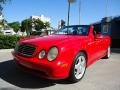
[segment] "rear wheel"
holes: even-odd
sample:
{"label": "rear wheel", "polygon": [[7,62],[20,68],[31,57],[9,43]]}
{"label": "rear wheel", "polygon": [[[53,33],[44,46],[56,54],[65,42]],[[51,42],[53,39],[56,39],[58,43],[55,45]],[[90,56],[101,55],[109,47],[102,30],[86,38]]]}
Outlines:
{"label": "rear wheel", "polygon": [[82,52],[80,52],[76,57],[73,63],[71,68],[69,80],[73,82],[79,82],[77,81],[81,80],[85,73],[86,69],[86,55]]}

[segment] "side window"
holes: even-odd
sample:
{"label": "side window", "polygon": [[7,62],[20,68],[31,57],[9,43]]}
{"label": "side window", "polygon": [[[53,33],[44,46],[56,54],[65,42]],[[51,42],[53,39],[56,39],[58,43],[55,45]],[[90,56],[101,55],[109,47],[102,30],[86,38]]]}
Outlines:
{"label": "side window", "polygon": [[79,27],[78,30],[79,34],[82,35],[87,35],[87,28],[85,27]]}

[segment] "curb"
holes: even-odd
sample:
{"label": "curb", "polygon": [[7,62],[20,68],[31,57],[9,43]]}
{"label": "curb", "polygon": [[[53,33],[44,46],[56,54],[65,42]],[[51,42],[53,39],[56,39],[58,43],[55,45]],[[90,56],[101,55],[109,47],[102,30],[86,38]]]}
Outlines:
{"label": "curb", "polygon": [[14,50],[15,49],[0,49],[0,52],[10,52]]}

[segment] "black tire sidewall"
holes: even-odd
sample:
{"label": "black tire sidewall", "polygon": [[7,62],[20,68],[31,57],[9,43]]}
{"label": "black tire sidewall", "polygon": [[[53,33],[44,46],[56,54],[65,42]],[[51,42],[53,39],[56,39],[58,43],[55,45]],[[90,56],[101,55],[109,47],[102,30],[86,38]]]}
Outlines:
{"label": "black tire sidewall", "polygon": [[76,78],[74,73],[75,65],[76,62],[78,57],[80,56],[84,56],[85,58],[85,62],[86,60],[87,59],[85,54],[83,52],[79,52],[81,53],[78,53],[73,62],[71,67],[69,80],[73,82],[77,82],[81,80],[83,77],[85,73],[86,69],[86,66],[85,69],[83,76],[79,79]]}

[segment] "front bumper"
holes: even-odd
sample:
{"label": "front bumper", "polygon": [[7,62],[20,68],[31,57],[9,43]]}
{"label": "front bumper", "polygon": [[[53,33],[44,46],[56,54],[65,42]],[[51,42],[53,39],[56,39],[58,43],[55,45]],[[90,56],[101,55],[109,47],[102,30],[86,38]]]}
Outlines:
{"label": "front bumper", "polygon": [[63,62],[59,61],[61,60],[56,60],[51,62],[45,59],[43,60],[39,60],[38,58],[34,57],[27,57],[18,55],[13,52],[12,53],[12,54],[14,58],[18,65],[18,67],[19,65],[21,69],[32,74],[42,77],[49,79],[55,79],[53,80],[62,79],[68,78],[69,74],[69,67],[67,63]]}

